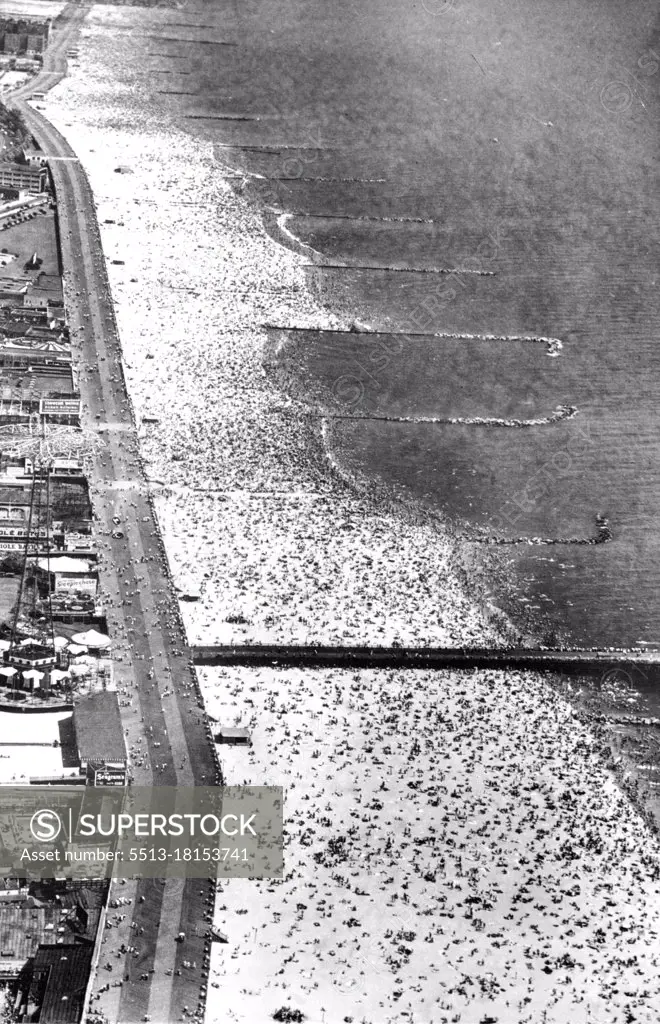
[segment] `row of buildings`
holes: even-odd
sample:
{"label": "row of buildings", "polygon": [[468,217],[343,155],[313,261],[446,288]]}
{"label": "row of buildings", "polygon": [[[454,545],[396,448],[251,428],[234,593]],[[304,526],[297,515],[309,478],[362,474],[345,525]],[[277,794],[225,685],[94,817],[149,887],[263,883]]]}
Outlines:
{"label": "row of buildings", "polygon": [[[108,880],[49,878],[33,881],[17,877],[0,880],[0,984],[8,985],[12,996],[12,1021],[38,1021],[42,1024],[79,1024],[88,998],[91,972],[101,941],[109,887]],[[60,723],[61,735],[71,735],[71,747],[78,764],[78,778],[81,784],[121,786],[125,784],[128,763],[124,735],[116,692],[100,692],[85,696],[78,701],[70,718]],[[51,778],[31,780],[40,784],[64,781]],[[66,780],[68,784],[76,780],[70,774]],[[4,836],[0,833],[0,856]]]}
{"label": "row of buildings", "polygon": [[31,415],[44,414],[63,424],[76,425],[80,420],[80,399],[74,375],[69,333],[65,320],[61,277],[35,274],[30,278],[0,276],[0,423],[27,422]]}
{"label": "row of buildings", "polygon": [[41,55],[46,48],[50,32],[51,19],[41,18],[32,18],[28,20],[5,16],[0,18],[0,53],[33,56]]}
{"label": "row of buildings", "polygon": [[[0,681],[5,697],[29,677],[40,678],[50,691],[52,680],[72,673],[77,659],[68,653],[82,646],[72,640],[83,622],[96,625],[103,621],[98,612],[98,575],[88,488],[81,459],[55,451],[47,466],[14,441],[21,429],[80,428],[80,400],[74,371],[60,275],[42,268],[37,253],[29,260],[6,252],[0,260],[0,564],[13,561],[14,576],[0,583],[21,581],[14,622],[5,626],[4,654],[0,660]],[[9,983],[13,1004],[7,1015],[14,1021],[38,1021],[42,1024],[79,1024],[88,1001],[92,969],[103,933],[109,882],[13,879],[0,885],[0,982]],[[59,767],[52,777],[35,777],[35,763],[29,773],[31,783],[78,782],[83,785],[124,785],[129,765],[119,705],[110,671],[108,685],[75,694],[71,717],[59,720],[51,754],[58,753]],[[0,239],[15,236],[25,219],[33,219],[32,231],[46,223],[50,181],[46,158],[32,145],[0,165],[0,225],[13,229],[0,232]],[[20,23],[0,18],[0,54],[38,56],[46,47],[50,22]],[[88,661],[104,662],[105,646],[89,642]],[[64,632],[65,648],[48,647],[46,636]]]}

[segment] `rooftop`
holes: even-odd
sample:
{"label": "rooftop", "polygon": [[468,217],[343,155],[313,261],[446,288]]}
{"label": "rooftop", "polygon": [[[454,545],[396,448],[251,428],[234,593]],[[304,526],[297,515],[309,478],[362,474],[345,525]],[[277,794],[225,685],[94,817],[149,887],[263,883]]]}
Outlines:
{"label": "rooftop", "polygon": [[10,504],[18,506],[30,506],[30,492],[20,482],[16,485],[7,485],[6,482],[0,486],[0,505],[5,504]]}
{"label": "rooftop", "polygon": [[40,569],[52,572],[77,574],[93,572],[93,564],[85,559],[75,558],[64,556],[56,556],[49,559],[45,558],[40,559],[38,563]]}
{"label": "rooftop", "polygon": [[23,164],[15,162],[3,161],[0,164],[0,172],[10,172],[14,173],[19,172],[24,172],[32,174],[38,174],[42,172],[42,167],[31,167],[27,164]]}
{"label": "rooftop", "polygon": [[89,943],[40,946],[34,961],[33,973],[29,996],[29,1003],[41,1007],[38,1019],[41,1024],[78,1024],[83,1012],[85,994],[91,968],[93,952],[93,945]]}
{"label": "rooftop", "polygon": [[126,750],[117,694],[113,691],[100,691],[84,697],[74,707],[73,717],[79,756],[81,761],[126,761]]}
{"label": "rooftop", "polygon": [[67,942],[83,939],[93,940],[101,911],[104,890],[96,883],[87,882],[56,894],[55,886],[31,887],[29,892],[6,893],[0,889],[0,961],[14,960],[18,966],[28,958],[34,956],[39,945],[57,943],[58,939]]}

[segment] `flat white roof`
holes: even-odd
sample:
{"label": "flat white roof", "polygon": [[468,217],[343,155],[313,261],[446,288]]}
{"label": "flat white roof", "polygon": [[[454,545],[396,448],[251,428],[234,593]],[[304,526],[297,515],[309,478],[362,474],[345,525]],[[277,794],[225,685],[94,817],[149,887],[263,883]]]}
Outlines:
{"label": "flat white roof", "polygon": [[91,572],[91,564],[87,561],[83,559],[76,559],[65,556],[56,556],[49,559],[44,558],[40,559],[38,564],[41,569],[53,572],[79,574]]}

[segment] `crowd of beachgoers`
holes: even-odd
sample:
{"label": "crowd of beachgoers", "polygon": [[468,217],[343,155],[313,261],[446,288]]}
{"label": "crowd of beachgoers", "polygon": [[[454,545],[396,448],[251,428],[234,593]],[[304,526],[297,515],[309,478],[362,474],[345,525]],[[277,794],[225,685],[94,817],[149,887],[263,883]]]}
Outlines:
{"label": "crowd of beachgoers", "polygon": [[209,713],[221,721],[250,728],[253,748],[221,749],[227,784],[259,782],[286,786],[286,877],[282,882],[231,882],[221,893],[217,919],[230,944],[216,951],[212,966],[232,1021],[267,1020],[271,1009],[283,1004],[302,1010],[313,1021],[361,1021],[378,1024],[498,1021],[520,1024],[654,1020],[657,1015],[660,852],[654,837],[615,783],[607,766],[608,751],[576,717],[570,703],[547,688],[541,677],[510,672],[438,672],[212,668],[200,670]]}

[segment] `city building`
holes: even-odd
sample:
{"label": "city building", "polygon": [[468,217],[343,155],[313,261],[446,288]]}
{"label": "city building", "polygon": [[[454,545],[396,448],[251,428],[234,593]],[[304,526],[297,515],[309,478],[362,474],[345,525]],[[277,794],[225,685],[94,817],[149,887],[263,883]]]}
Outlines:
{"label": "city building", "polygon": [[41,55],[46,48],[50,29],[50,19],[23,19],[6,16],[0,19],[0,53],[8,54]]}
{"label": "city building", "polygon": [[82,593],[92,598],[96,597],[98,582],[98,575],[93,562],[86,559],[62,555],[54,557],[39,559],[37,564],[39,573],[43,577],[49,577],[49,589],[52,594],[61,594]]}
{"label": "city building", "polygon": [[46,188],[48,180],[48,171],[46,166],[33,166],[12,162],[1,162],[0,167],[0,187],[7,187],[35,194],[43,192]]}
{"label": "city building", "polygon": [[50,947],[58,951],[65,945],[92,946],[100,919],[106,882],[38,882],[27,885],[17,878],[11,888],[6,887],[0,890],[0,981],[15,981],[20,975],[27,991],[31,980],[33,961],[41,949]]}
{"label": "city building", "polygon": [[93,943],[79,944],[43,945],[39,947],[31,966],[31,981],[27,998],[26,1015],[20,1019],[27,1021],[38,1021],[42,1024],[79,1024],[82,1017],[87,987],[92,965]]}
{"label": "city building", "polygon": [[39,273],[26,293],[22,304],[26,308],[35,308],[47,310],[53,305],[63,301],[63,291],[62,278],[57,275]]}
{"label": "city building", "polygon": [[47,158],[39,146],[34,141],[23,146],[21,153],[22,162],[28,166],[38,168],[47,166]]}
{"label": "city building", "polygon": [[25,296],[30,286],[30,281],[26,279],[6,277],[0,277],[0,303],[11,303],[12,306],[18,307],[24,304]]}
{"label": "city building", "polygon": [[30,497],[30,491],[22,485],[18,486],[9,485],[8,481],[4,481],[5,486],[0,486],[0,521],[10,520],[22,523],[27,522],[31,502]]}

